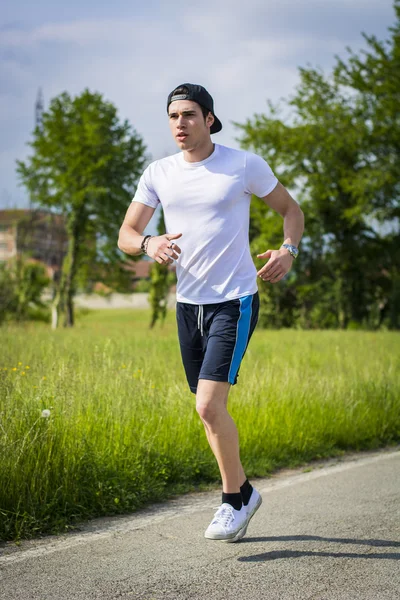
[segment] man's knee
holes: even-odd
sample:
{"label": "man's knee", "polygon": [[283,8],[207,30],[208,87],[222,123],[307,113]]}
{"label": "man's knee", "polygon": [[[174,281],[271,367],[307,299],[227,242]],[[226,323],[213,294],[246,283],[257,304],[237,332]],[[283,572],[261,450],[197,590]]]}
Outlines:
{"label": "man's knee", "polygon": [[217,412],[215,408],[211,403],[196,401],[196,410],[202,420],[209,425],[210,425],[216,422]]}
{"label": "man's knee", "polygon": [[226,404],[230,386],[230,384],[226,382],[216,382],[208,380],[199,380],[196,397],[196,409],[201,419],[206,423],[211,426],[217,421],[222,412],[226,412]]}

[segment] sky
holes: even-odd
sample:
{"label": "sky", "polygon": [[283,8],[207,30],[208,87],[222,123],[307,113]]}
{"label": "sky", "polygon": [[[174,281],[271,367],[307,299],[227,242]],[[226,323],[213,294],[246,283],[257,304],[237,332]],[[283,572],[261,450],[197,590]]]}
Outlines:
{"label": "sky", "polygon": [[367,45],[360,32],[376,35],[379,40],[388,39],[388,28],[395,21],[392,0],[244,0],[161,1],[115,0],[106,4],[91,0],[71,0],[64,2],[49,0],[16,0],[12,2],[0,1],[0,208],[25,207],[29,205],[28,193],[19,184],[15,171],[16,159],[22,160],[31,153],[27,143],[31,138],[34,125],[34,106],[39,87],[43,90],[45,109],[51,99],[65,91],[74,97],[87,88],[99,92],[116,106],[121,120],[127,119],[144,141],[150,158],[154,160],[178,151],[169,131],[165,100],[172,89],[184,82],[201,83],[213,95],[215,112],[223,124],[223,131],[213,136],[215,142],[239,148],[238,133],[232,122],[244,122],[255,114],[265,112],[268,100],[275,102],[292,94],[299,80],[299,67],[318,67],[329,73],[337,56],[347,58],[346,46],[357,52]]}

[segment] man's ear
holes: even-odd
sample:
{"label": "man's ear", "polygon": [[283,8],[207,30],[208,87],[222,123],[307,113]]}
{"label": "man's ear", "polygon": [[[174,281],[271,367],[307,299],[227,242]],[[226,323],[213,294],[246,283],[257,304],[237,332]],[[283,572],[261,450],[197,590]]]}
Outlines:
{"label": "man's ear", "polygon": [[211,127],[213,124],[215,119],[211,112],[209,112],[206,118],[206,122],[207,126]]}

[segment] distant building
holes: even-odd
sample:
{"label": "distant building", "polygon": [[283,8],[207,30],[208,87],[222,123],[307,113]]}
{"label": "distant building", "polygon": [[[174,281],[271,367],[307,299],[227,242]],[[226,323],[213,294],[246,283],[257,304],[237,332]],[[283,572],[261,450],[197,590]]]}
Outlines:
{"label": "distant building", "polygon": [[[9,209],[0,211],[0,262],[6,262],[19,254],[26,253],[33,261],[39,261],[45,265],[48,277],[52,278],[57,277],[68,248],[68,239],[65,224],[65,219],[63,215],[52,213],[48,211],[36,209]],[[126,262],[125,269],[131,272],[132,291],[134,290],[139,280],[150,280],[150,269],[153,261],[147,258],[134,262]],[[169,265],[169,270],[175,270],[175,264]]]}
{"label": "distant building", "polygon": [[68,247],[68,239],[65,227],[64,216],[43,210],[13,209],[11,210],[0,210],[0,262],[5,262],[22,253],[28,254],[33,259],[41,262],[46,266],[49,277],[60,269]]}
{"label": "distant building", "polygon": [[[134,290],[139,282],[144,280],[150,282],[150,274],[151,268],[154,263],[154,261],[148,258],[144,258],[134,262],[129,262],[124,265],[125,270],[130,271],[132,275],[131,282],[132,280],[132,290]],[[176,272],[176,267],[175,263],[171,263],[173,264],[168,265],[168,271],[172,272]],[[174,284],[171,288],[171,291],[175,291],[176,288]]]}
{"label": "distant building", "polygon": [[143,279],[150,280],[150,272],[151,266],[154,262],[151,260],[142,259],[133,263],[127,263],[125,267],[126,270],[132,272],[132,282],[134,283],[138,281]]}

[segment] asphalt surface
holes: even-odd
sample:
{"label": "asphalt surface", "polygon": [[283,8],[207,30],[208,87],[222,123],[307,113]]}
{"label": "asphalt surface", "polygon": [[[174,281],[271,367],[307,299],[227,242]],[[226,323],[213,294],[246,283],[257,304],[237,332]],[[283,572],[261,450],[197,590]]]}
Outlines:
{"label": "asphalt surface", "polygon": [[202,535],[220,501],[220,492],[192,494],[129,516],[94,520],[77,533],[25,542],[19,547],[9,544],[0,546],[0,598],[6,600],[68,600],[72,599],[187,600],[400,600],[400,448],[352,456],[316,464],[306,469],[280,472],[272,477],[254,482],[263,496],[263,504],[251,522],[246,537],[235,545],[205,539]]}

